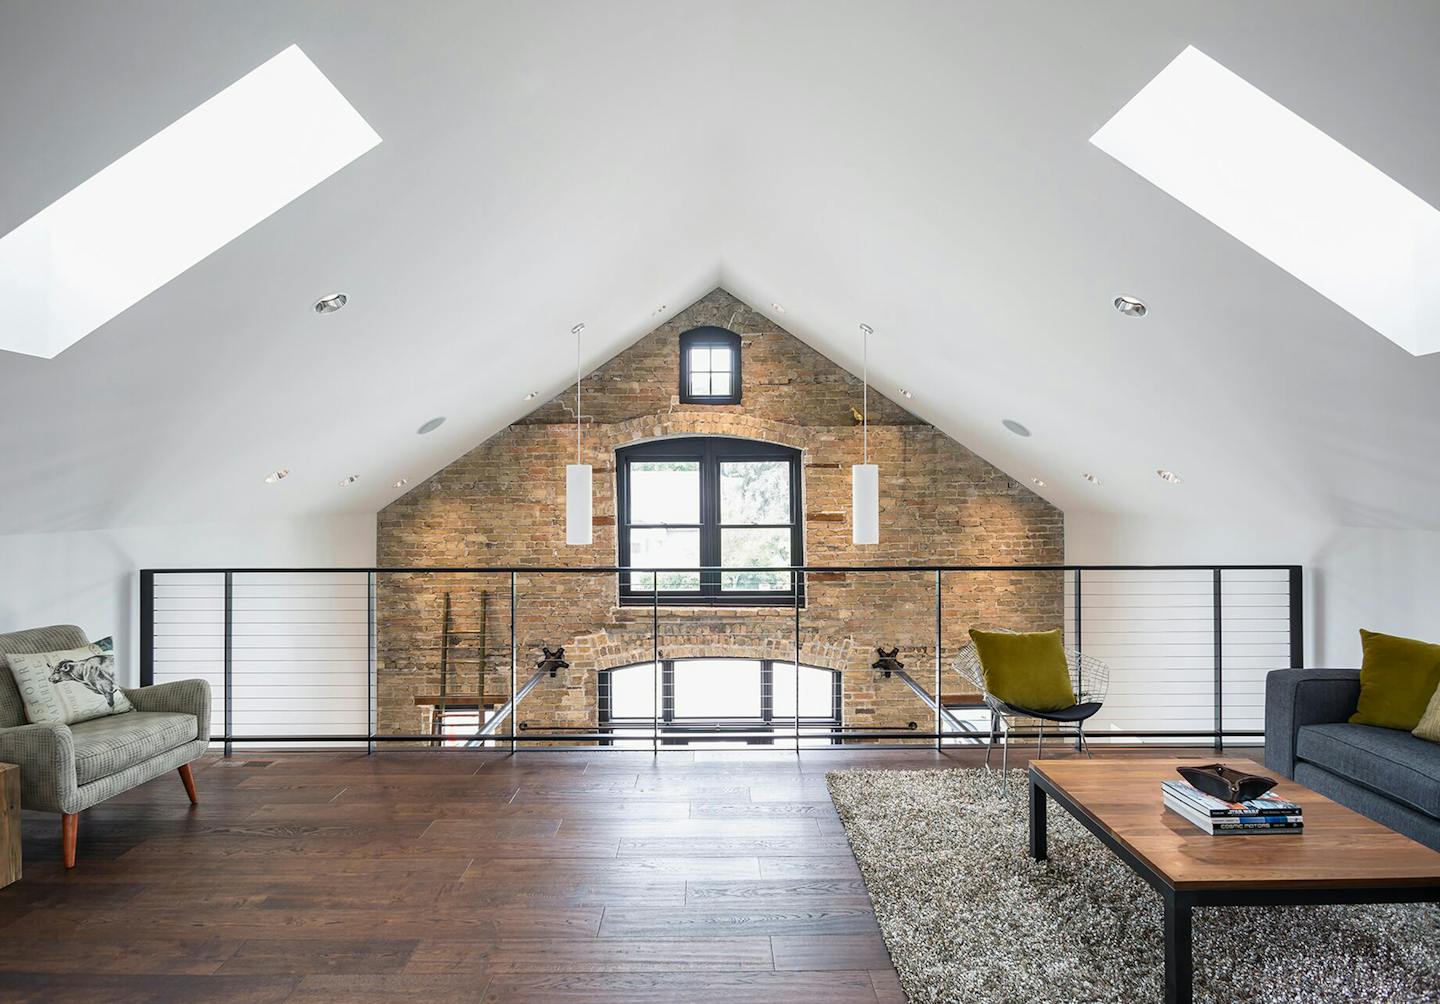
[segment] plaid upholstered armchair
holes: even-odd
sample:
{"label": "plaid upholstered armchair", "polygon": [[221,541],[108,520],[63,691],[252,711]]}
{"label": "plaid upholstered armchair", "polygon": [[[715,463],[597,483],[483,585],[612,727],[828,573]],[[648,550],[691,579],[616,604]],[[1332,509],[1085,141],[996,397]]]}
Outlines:
{"label": "plaid upholstered armchair", "polygon": [[178,681],[145,688],[121,688],[135,710],[67,725],[53,723],[26,724],[24,705],[5,654],[38,653],[75,649],[87,645],[85,633],[78,626],[60,625],[0,635],[0,761],[20,766],[22,808],[56,812],[62,815],[62,846],[65,868],[75,865],[79,813],[86,808],[177,768],[192,803],[197,801],[190,765],[206,751],[210,736],[210,690],[206,680]]}

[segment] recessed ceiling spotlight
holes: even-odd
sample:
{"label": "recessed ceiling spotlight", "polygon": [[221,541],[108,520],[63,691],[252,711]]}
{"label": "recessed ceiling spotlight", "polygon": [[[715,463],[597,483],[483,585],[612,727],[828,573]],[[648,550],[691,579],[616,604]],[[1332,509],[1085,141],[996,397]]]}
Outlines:
{"label": "recessed ceiling spotlight", "polygon": [[284,479],[289,473],[289,469],[280,469],[265,477],[264,482],[268,484],[274,484]]}
{"label": "recessed ceiling spotlight", "polygon": [[530,401],[534,399],[538,396],[538,392],[532,391],[524,395],[523,401]]}
{"label": "recessed ceiling spotlight", "polygon": [[1091,483],[1098,486],[1102,483],[1099,477],[1090,473],[1084,473],[1082,476]]}
{"label": "recessed ceiling spotlight", "polygon": [[1031,436],[1030,430],[1021,423],[1012,419],[1004,419],[1001,424],[1008,430],[1020,437],[1027,438]]}
{"label": "recessed ceiling spotlight", "polygon": [[1115,309],[1124,315],[1134,317],[1144,317],[1148,312],[1148,308],[1145,303],[1137,298],[1126,295],[1120,295],[1115,298],[1113,302]]}
{"label": "recessed ceiling spotlight", "polygon": [[393,487],[397,488],[404,488],[408,483],[408,479],[402,478],[394,482]]}
{"label": "recessed ceiling spotlight", "polygon": [[440,416],[431,419],[422,424],[417,430],[417,434],[422,435],[432,432],[440,427],[446,420],[444,416]]}
{"label": "recessed ceiling spotlight", "polygon": [[780,304],[776,302],[772,302],[771,306],[773,310],[777,312],[782,314],[786,312],[785,308]]}
{"label": "recessed ceiling spotlight", "polygon": [[343,293],[334,293],[321,298],[314,303],[313,308],[317,314],[327,314],[336,312],[345,306],[348,301],[347,295]]}
{"label": "recessed ceiling spotlight", "polygon": [[1164,481],[1171,484],[1179,484],[1182,480],[1180,476],[1173,472],[1165,469],[1157,469],[1156,474]]}
{"label": "recessed ceiling spotlight", "polygon": [[913,399],[913,392],[905,388],[899,388],[899,392],[904,398],[909,399]]}
{"label": "recessed ceiling spotlight", "polygon": [[346,477],[339,482],[339,487],[345,487],[355,484],[359,479],[359,475],[351,475]]}
{"label": "recessed ceiling spotlight", "polygon": [[1031,477],[1031,483],[1037,487],[1043,488],[1046,487],[1046,482],[1039,478]]}

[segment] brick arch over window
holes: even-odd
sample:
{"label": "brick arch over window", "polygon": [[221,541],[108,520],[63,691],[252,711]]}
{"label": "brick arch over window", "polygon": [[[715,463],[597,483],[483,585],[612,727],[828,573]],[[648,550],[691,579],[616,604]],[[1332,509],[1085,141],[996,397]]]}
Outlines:
{"label": "brick arch over window", "polygon": [[[663,627],[659,654],[662,659],[729,658],[793,662],[795,656],[793,634],[787,639],[777,632],[726,637],[710,628],[708,618],[688,632],[684,622]],[[573,654],[572,665],[582,664],[588,672],[650,661],[654,656],[653,642],[646,636],[606,631],[583,635],[575,639],[573,650],[567,650],[567,658]],[[800,663],[844,672],[869,650],[859,652],[855,638],[846,636],[824,639],[805,637],[802,630]],[[789,612],[767,611],[777,628],[792,620]]]}
{"label": "brick arch over window", "polygon": [[[689,409],[678,405],[662,415],[650,416],[616,423],[605,428],[604,437],[591,445],[612,453],[617,449],[656,440],[689,436],[717,436],[754,440],[793,448],[805,453],[814,435],[813,431],[802,425],[784,423],[735,412],[724,412],[705,409]],[[573,423],[569,433],[573,445]]]}

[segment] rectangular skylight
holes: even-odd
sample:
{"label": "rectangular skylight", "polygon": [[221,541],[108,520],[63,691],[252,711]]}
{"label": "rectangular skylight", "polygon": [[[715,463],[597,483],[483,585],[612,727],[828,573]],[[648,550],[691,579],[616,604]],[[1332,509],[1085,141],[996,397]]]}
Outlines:
{"label": "rectangular skylight", "polygon": [[1440,351],[1440,212],[1354,153],[1194,47],[1188,47],[1090,138],[1094,145],[1414,355]]}
{"label": "rectangular skylight", "polygon": [[379,144],[380,138],[303,52],[293,44],[79,185],[0,240],[0,348],[50,359]]}

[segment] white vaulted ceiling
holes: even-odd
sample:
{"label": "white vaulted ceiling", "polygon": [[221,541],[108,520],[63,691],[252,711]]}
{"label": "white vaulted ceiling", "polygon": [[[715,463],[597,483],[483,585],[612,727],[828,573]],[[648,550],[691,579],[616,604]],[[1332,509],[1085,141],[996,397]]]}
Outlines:
{"label": "white vaulted ceiling", "polygon": [[[1433,128],[1440,7],[1409,3],[1127,3],[541,2],[95,2],[0,5],[0,236],[286,47],[296,43],[383,139],[379,145],[51,360],[0,351],[0,533],[373,510],[485,438],[573,381],[571,324],[586,320],[585,365],[595,366],[703,292],[724,284],[824,353],[858,371],[860,321],[873,325],[869,374],[879,392],[914,391],[908,407],[1065,508],[1199,519],[1278,517],[1351,524],[1440,528],[1440,353],[1414,357],[1088,142],[1090,137],[1189,44],[1206,53],[1435,206],[1440,205],[1440,132]],[[1145,299],[1150,315],[1126,319],[1109,302],[1123,292]],[[343,312],[318,317],[310,304],[337,289],[351,297]],[[439,414],[448,422],[423,438],[414,430]],[[1024,440],[1001,427],[1008,417],[1033,430]],[[1178,487],[1156,478],[1157,467],[1182,474]]]}

